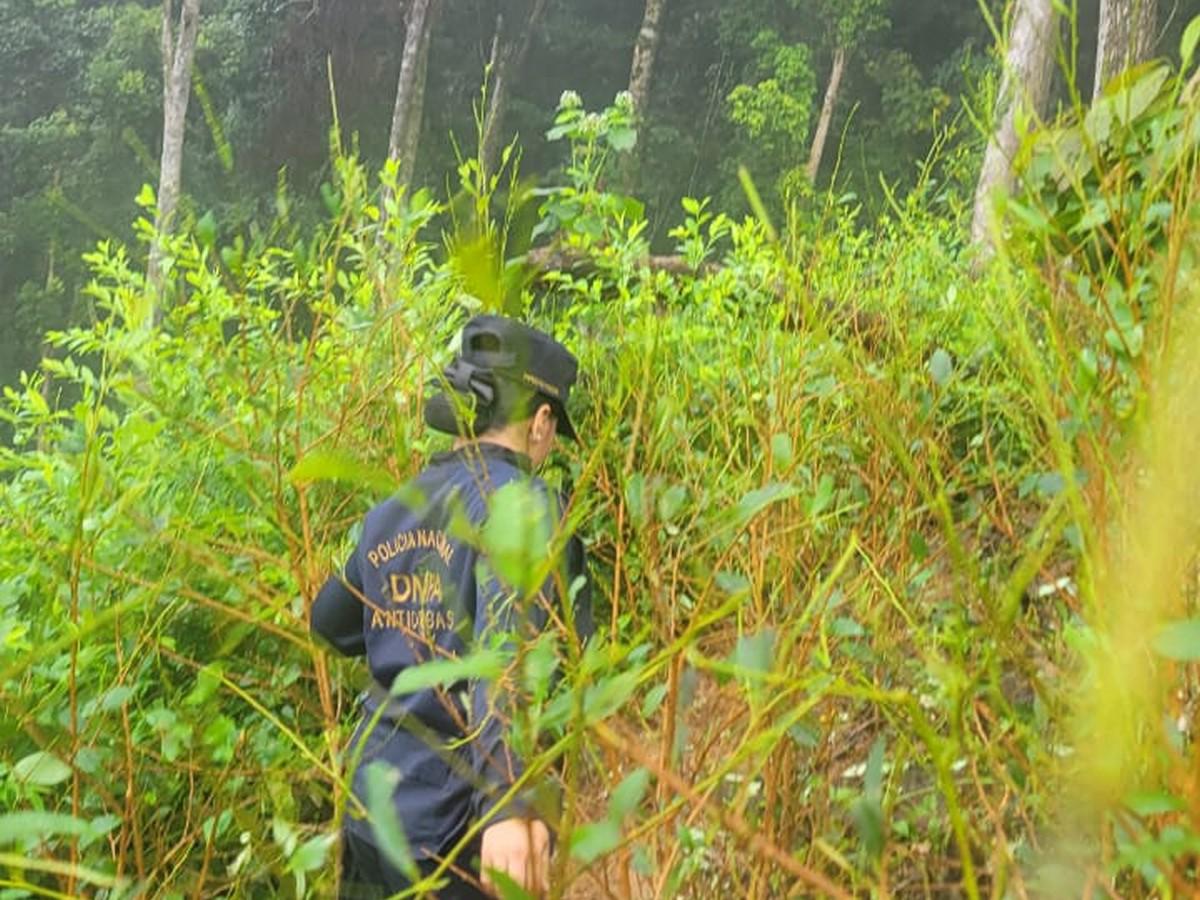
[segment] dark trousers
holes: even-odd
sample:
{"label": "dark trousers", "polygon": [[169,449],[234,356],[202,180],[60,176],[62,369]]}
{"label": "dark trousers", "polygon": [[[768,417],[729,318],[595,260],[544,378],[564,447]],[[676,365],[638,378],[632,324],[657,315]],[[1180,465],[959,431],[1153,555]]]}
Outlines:
{"label": "dark trousers", "polygon": [[[384,858],[370,841],[347,830],[343,830],[343,867],[338,900],[381,900],[411,887],[411,882]],[[448,870],[441,878],[450,882],[436,893],[438,900],[490,900],[490,896],[468,881]],[[422,875],[431,874],[439,865],[433,860],[417,862]],[[466,868],[461,862],[458,868]]]}

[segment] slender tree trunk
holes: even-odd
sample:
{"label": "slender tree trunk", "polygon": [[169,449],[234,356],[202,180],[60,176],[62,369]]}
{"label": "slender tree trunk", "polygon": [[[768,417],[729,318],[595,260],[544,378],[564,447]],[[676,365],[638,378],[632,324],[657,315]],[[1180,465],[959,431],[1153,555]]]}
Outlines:
{"label": "slender tree trunk", "polygon": [[503,124],[511,95],[511,85],[523,66],[535,32],[547,5],[547,0],[534,0],[523,26],[516,34],[512,33],[512,23],[521,23],[521,19],[505,15],[503,1],[497,15],[496,28],[489,67],[491,81],[481,143],[481,155],[485,171],[490,172],[495,168],[504,140]]}
{"label": "slender tree trunk", "polygon": [[[643,21],[634,45],[628,90],[631,98],[637,127],[642,132],[647,115],[652,84],[653,71],[661,34],[660,25],[667,0],[645,0]],[[626,192],[633,192],[637,178],[642,144],[640,140],[633,151],[624,156],[619,165],[619,178]]]}
{"label": "slender tree trunk", "polygon": [[629,84],[629,90],[637,115],[641,120],[646,115],[652,81],[653,68],[660,39],[660,24],[667,0],[646,0],[643,21],[634,48]]}
{"label": "slender tree trunk", "polygon": [[424,101],[424,91],[429,47],[434,16],[438,5],[437,0],[410,0],[405,25],[405,39],[389,139],[388,158],[399,161],[398,186],[408,187],[412,180],[419,140]]}
{"label": "slender tree trunk", "polygon": [[[163,133],[157,201],[156,230],[163,235],[170,233],[180,197],[186,116],[190,98],[192,65],[199,32],[200,0],[182,0],[177,27],[173,28],[173,0],[163,0],[161,43],[163,72]],[[148,276],[154,287],[161,287],[160,265],[162,252],[161,244],[156,240],[151,248]]]}
{"label": "slender tree trunk", "polygon": [[1049,91],[1057,29],[1057,18],[1053,0],[1016,0],[1004,69],[996,103],[994,130],[987,146],[975,195],[971,236],[977,245],[990,249],[988,222],[992,195],[997,188],[1010,189],[1013,177],[1011,163],[1021,140],[1018,124],[1020,110],[1026,110],[1037,116],[1043,115]]}
{"label": "slender tree trunk", "polygon": [[815,183],[826,143],[834,109],[839,95],[841,82],[848,59],[848,51],[839,45],[834,52],[832,67],[819,118],[811,146],[806,172],[810,183]]}
{"label": "slender tree trunk", "polygon": [[1126,69],[1148,59],[1153,52],[1157,25],[1157,0],[1101,0],[1093,97],[1098,97],[1108,82]]}

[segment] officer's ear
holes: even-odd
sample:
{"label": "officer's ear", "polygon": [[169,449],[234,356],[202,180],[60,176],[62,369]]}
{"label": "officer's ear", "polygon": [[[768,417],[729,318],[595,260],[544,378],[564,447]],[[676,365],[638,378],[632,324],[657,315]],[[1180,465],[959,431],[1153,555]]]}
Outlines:
{"label": "officer's ear", "polygon": [[531,439],[535,442],[540,443],[556,433],[557,423],[556,416],[550,404],[546,403],[538,403],[532,419],[530,433]]}

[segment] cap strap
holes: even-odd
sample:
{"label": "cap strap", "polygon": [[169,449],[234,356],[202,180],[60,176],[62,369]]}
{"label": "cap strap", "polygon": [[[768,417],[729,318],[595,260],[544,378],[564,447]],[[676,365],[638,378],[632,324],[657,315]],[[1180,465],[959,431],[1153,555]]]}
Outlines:
{"label": "cap strap", "polygon": [[484,406],[491,406],[495,398],[495,389],[492,372],[458,357],[445,368],[444,375],[451,386],[458,392],[474,394]]}

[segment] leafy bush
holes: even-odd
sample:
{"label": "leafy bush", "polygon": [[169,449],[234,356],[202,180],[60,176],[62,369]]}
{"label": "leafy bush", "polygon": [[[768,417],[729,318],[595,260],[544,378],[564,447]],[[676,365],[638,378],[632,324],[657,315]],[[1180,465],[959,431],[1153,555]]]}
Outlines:
{"label": "leafy bush", "polygon": [[[551,651],[535,643],[516,657],[532,699],[514,724],[534,775],[553,774],[564,786],[554,892],[777,896],[797,888],[830,894],[1030,891],[1068,866],[1116,878],[1133,893],[1189,877],[1196,827],[1181,799],[1190,726],[1176,728],[1131,775],[1124,726],[1073,706],[1113,683],[1105,659],[1126,676],[1163,616],[1192,609],[1176,578],[1195,547],[1184,529],[1129,571],[1157,573],[1140,622],[1105,579],[1127,510],[1141,522],[1136,464],[1118,473],[1126,449],[1101,432],[1063,425],[1082,393],[1070,374],[1091,331],[1042,274],[1063,235],[1048,217],[1035,223],[1046,256],[1006,258],[976,277],[957,224],[932,214],[918,190],[875,229],[862,231],[846,203],[793,213],[781,239],[765,219],[732,220],[688,199],[672,266],[650,258],[637,205],[603,191],[603,157],[631,144],[621,108],[591,117],[568,97],[555,128],[574,148],[568,184],[545,195],[543,211],[555,244],[578,254],[562,271],[541,272],[522,298],[528,316],[566,339],[582,359],[581,447],[563,452],[550,477],[575,488],[568,518],[590,545],[600,637],[563,653],[553,688]],[[104,244],[91,256],[95,323],[48,336],[61,355],[5,395],[16,444],[1,451],[0,690],[3,694],[0,835],[11,889],[126,895],[144,885],[161,895],[327,895],[333,890],[336,827],[348,804],[342,770],[358,674],[309,642],[306,608],[366,506],[415,472],[440,439],[424,430],[420,399],[469,308],[460,239],[446,261],[425,235],[442,208],[422,193],[377,204],[361,166],[337,157],[326,222],[288,247],[263,241],[220,247],[203,227],[170,239],[166,296],[155,297],[123,248]],[[1118,707],[1150,729],[1171,688],[1195,684],[1193,622],[1156,634],[1158,652],[1183,664],[1131,682]],[[1059,820],[1058,803],[1077,796],[1076,778],[1107,790],[1085,826]],[[1140,253],[1149,241],[1193,241],[1190,216],[1121,237]],[[485,216],[496,180],[467,186]],[[1114,755],[1094,767],[1086,746],[1111,738]],[[1115,653],[1113,627],[1132,629],[1135,649]],[[1144,341],[1158,364],[1171,358],[1164,338]],[[1176,427],[1172,453],[1192,448]]]}

